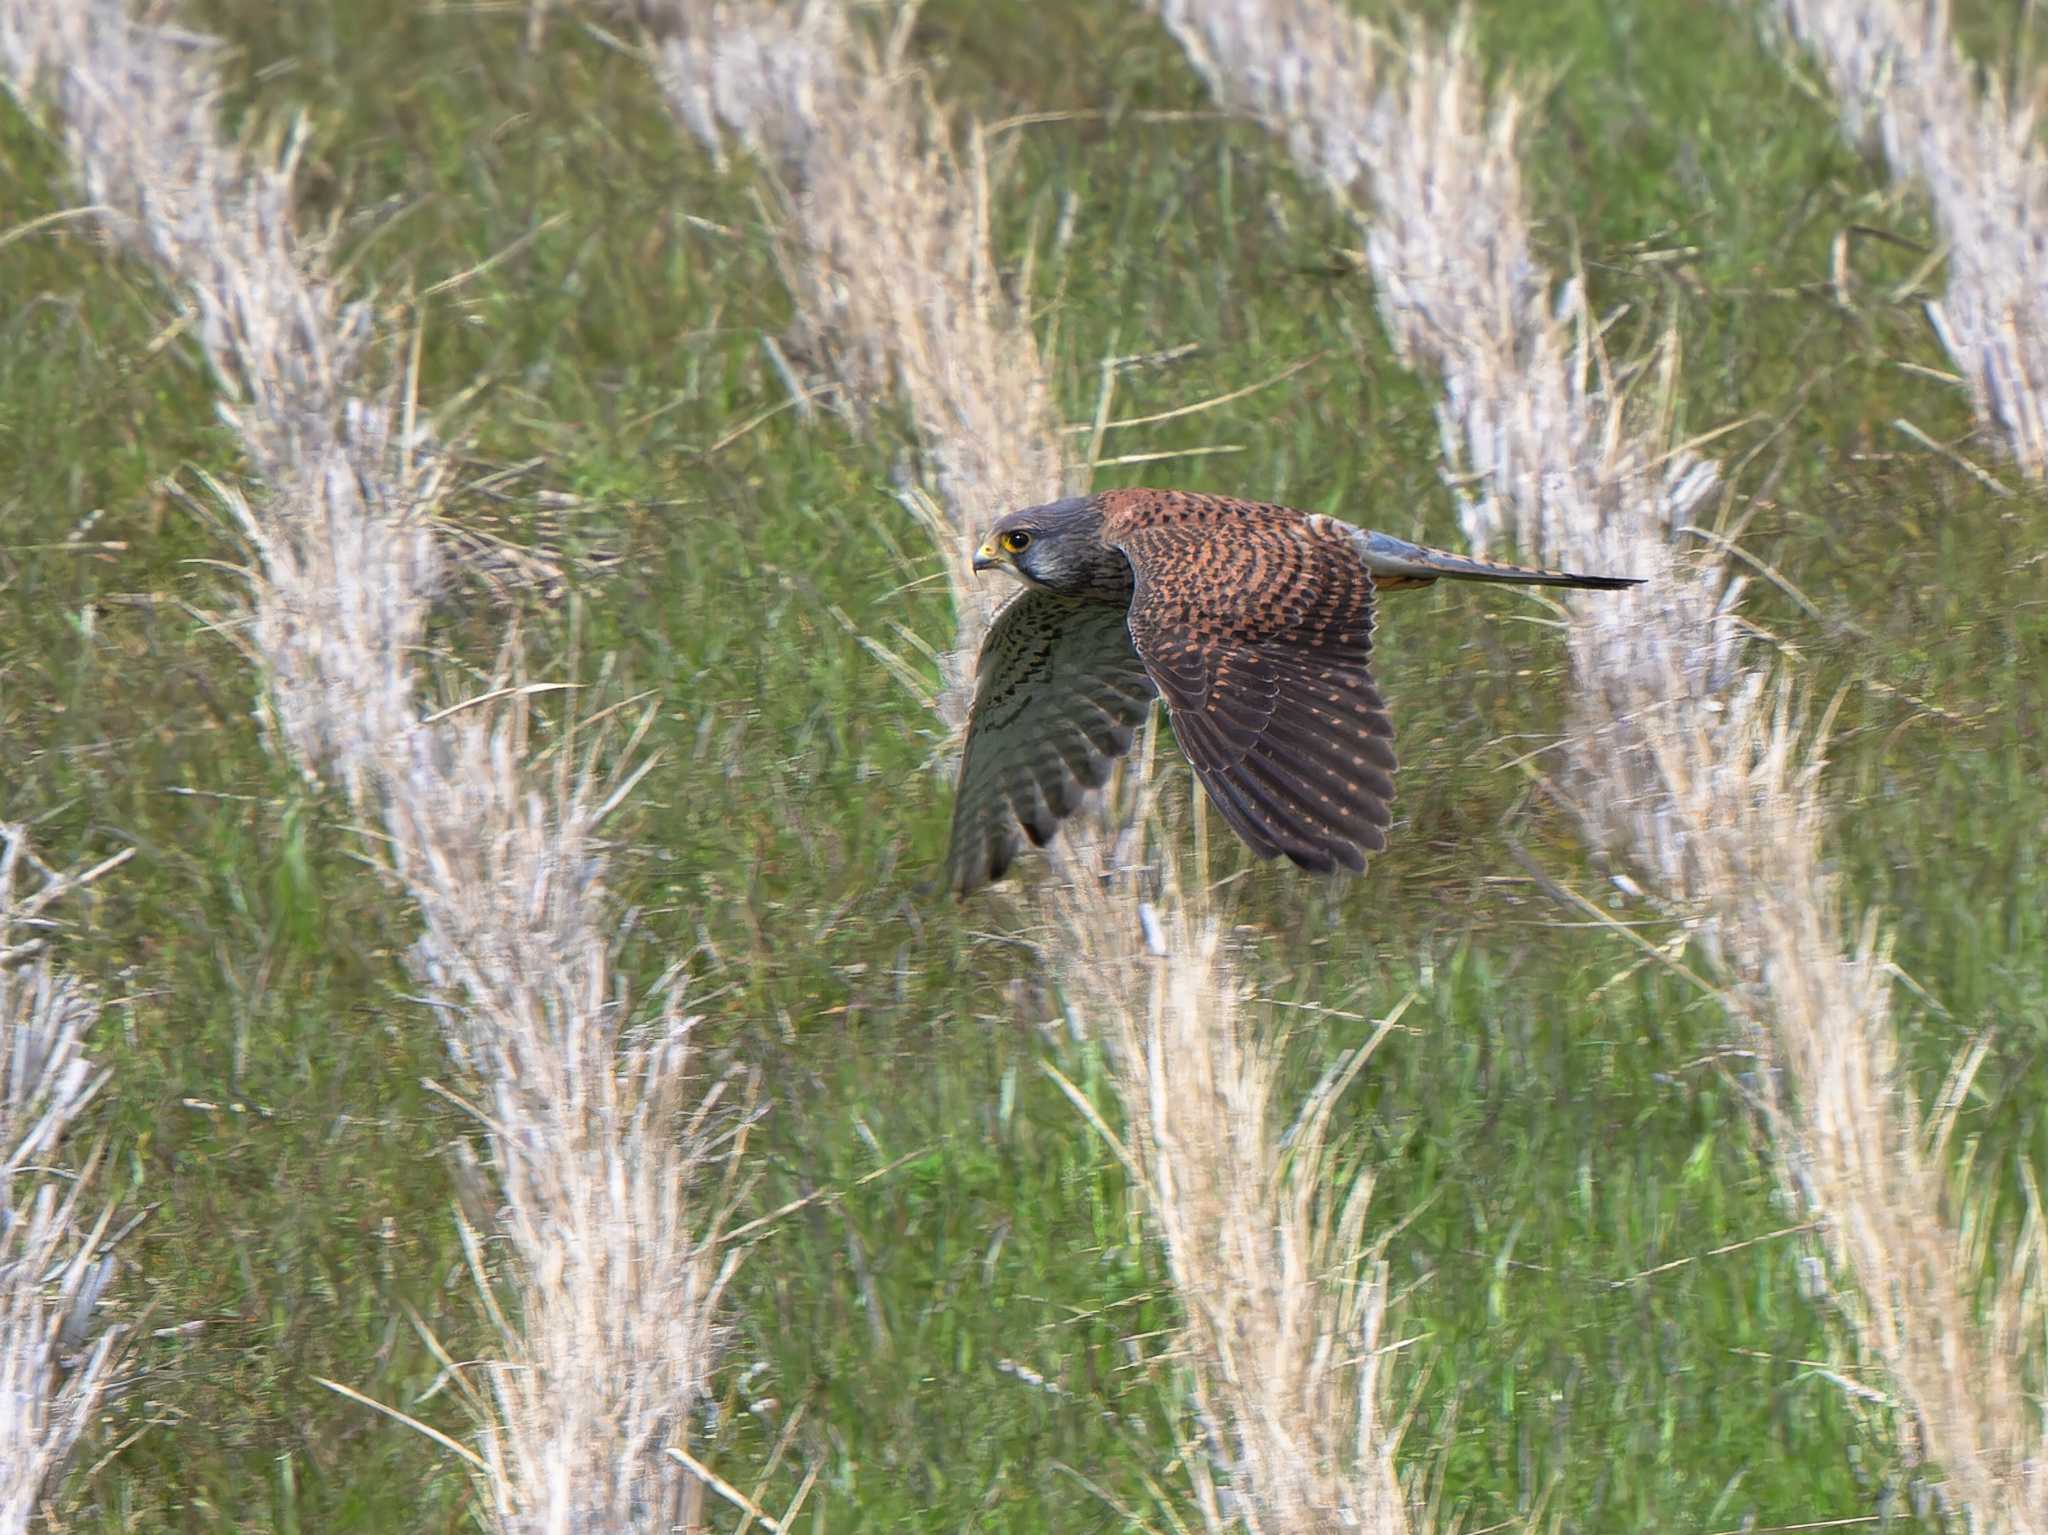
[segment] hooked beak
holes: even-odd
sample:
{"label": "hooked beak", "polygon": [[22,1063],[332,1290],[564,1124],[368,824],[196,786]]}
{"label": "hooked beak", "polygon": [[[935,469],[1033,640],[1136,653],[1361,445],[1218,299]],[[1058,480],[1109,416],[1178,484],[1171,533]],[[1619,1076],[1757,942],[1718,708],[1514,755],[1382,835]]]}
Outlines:
{"label": "hooked beak", "polygon": [[997,568],[1005,563],[999,556],[992,541],[983,543],[973,558],[972,565],[973,571],[978,574],[987,570]]}

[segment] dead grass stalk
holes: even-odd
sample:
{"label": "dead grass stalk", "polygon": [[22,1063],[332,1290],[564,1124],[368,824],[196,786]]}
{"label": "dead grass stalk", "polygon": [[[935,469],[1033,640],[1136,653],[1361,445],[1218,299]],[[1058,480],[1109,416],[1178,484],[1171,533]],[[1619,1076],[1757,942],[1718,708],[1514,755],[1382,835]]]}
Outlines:
{"label": "dead grass stalk", "polygon": [[2048,161],[2032,106],[2010,102],[1996,72],[1973,66],[1950,33],[1948,0],[1779,0],[1778,13],[1820,62],[1852,140],[1883,153],[1895,175],[1925,187],[1946,248],[1946,295],[1927,303],[1928,317],[1962,375],[1980,423],[1997,433],[2029,479],[2048,478]]}
{"label": "dead grass stalk", "polygon": [[1572,604],[1567,632],[1581,700],[1565,745],[1583,819],[1597,842],[1626,849],[1723,968],[1731,1010],[1752,1024],[1777,1070],[1766,1079],[1785,1182],[1821,1216],[1829,1250],[1858,1293],[1847,1300],[1865,1344],[1889,1369],[1921,1442],[1979,1528],[2044,1529],[2040,1425],[2012,1365],[2040,1243],[2031,1228],[1985,1326],[1973,1300],[1982,1252],[1965,1248],[1945,1209],[1939,1149],[1901,1084],[1888,1011],[1884,946],[1872,921],[1852,939],[1821,853],[1826,817],[1818,784],[1824,731],[1803,730],[1788,695],[1745,650],[1733,613],[1742,586],[1712,560],[1680,561],[1670,547],[1717,486],[1716,466],[1671,445],[1676,337],[1645,374],[1664,381],[1659,400],[1618,389],[1578,282],[1556,286],[1532,252],[1517,163],[1518,102],[1506,91],[1489,107],[1467,34],[1396,49],[1327,0],[1154,0],[1156,8],[1223,100],[1272,124],[1309,171],[1359,212],[1387,329],[1406,358],[1443,378],[1438,420],[1466,531],[1477,545],[1508,539],[1546,561],[1648,576],[1651,584],[1628,602]]}
{"label": "dead grass stalk", "polygon": [[[1283,1040],[1246,1022],[1244,968],[1224,945],[1213,917],[1195,915],[1174,888],[1140,906],[1126,825],[1079,841],[1047,895],[1056,973],[1069,1004],[1111,1052],[1132,1138],[1132,1167],[1160,1231],[1187,1316],[1184,1353],[1207,1443],[1189,1462],[1200,1509],[1212,1526],[1271,1531],[1407,1528],[1380,1391],[1379,1327],[1387,1290],[1365,1228],[1370,1178],[1330,1157],[1325,1138],[1331,1092],[1305,1110],[1289,1152],[1271,1110]],[[806,348],[827,361],[857,420],[886,392],[902,398],[914,420],[942,510],[932,524],[955,593],[960,649],[947,668],[942,713],[954,725],[964,720],[988,600],[966,574],[973,538],[998,511],[1081,488],[1086,468],[1064,462],[1048,381],[1022,306],[998,285],[988,222],[990,167],[977,134],[961,157],[949,129],[904,62],[910,6],[882,46],[863,39],[836,5],[789,10],[717,0],[675,8],[655,65],[678,118],[718,153],[729,137],[760,154],[780,182],[782,258]]]}
{"label": "dead grass stalk", "polygon": [[1398,1438],[1385,1412],[1383,1327],[1389,1290],[1381,1246],[1368,1232],[1373,1172],[1331,1140],[1331,1113],[1394,1021],[1331,1069],[1288,1122],[1274,1099],[1284,1036],[1252,1000],[1221,923],[1198,893],[1184,900],[1168,886],[1165,899],[1139,909],[1140,945],[1125,941],[1087,909],[1065,911],[1061,933],[1076,950],[1065,974],[1069,1000],[1111,1047],[1125,1108],[1124,1154],[1145,1193],[1186,1318],[1180,1349],[1211,1464],[1229,1472],[1223,1486],[1196,1470],[1197,1504],[1210,1528],[1266,1532],[1407,1532],[1412,1513],[1394,1462]]}
{"label": "dead grass stalk", "polygon": [[746,0],[674,5],[674,28],[655,48],[656,74],[677,117],[715,154],[734,141],[763,160],[778,187],[781,265],[796,306],[795,349],[828,365],[839,387],[835,398],[859,427],[886,398],[900,398],[916,426],[940,514],[933,522],[958,615],[957,647],[945,661],[940,713],[951,727],[964,723],[980,638],[996,604],[987,586],[971,577],[968,558],[991,510],[1053,500],[1070,488],[1046,374],[1026,314],[1005,291],[991,252],[989,154],[978,130],[968,129],[964,153],[904,57],[915,7],[902,7],[890,37],[877,45],[832,2],[777,8]]}
{"label": "dead grass stalk", "polygon": [[217,486],[254,552],[248,650],[265,674],[274,739],[307,772],[337,781],[360,812],[382,822],[381,856],[423,917],[413,965],[440,1001],[449,1048],[485,1084],[479,1111],[502,1192],[518,1316],[488,1398],[480,1393],[484,1500],[503,1531],[668,1530],[695,1522],[703,1486],[668,1450],[688,1447],[691,1421],[717,1353],[716,1309],[734,1260],[721,1241],[728,1189],[707,1188],[715,1164],[729,1180],[740,1139],[721,1139],[691,1055],[691,1023],[666,987],[644,1026],[628,1031],[629,997],[611,969],[601,822],[635,781],[599,774],[596,751],[564,747],[544,783],[528,768],[527,688],[510,686],[461,710],[421,715],[414,661],[440,570],[426,520],[440,485],[437,448],[401,380],[376,344],[368,305],[344,297],[321,242],[300,233],[291,208],[299,132],[264,150],[224,144],[215,125],[221,84],[211,41],[130,17],[120,0],[5,0],[0,5],[0,60],[17,95],[48,94],[89,197],[111,231],[157,267],[196,311],[197,331],[260,490],[250,497]]}
{"label": "dead grass stalk", "polygon": [[26,1535],[32,1520],[54,1500],[72,1453],[106,1396],[125,1332],[95,1317],[116,1265],[106,1240],[109,1210],[90,1223],[83,1207],[98,1153],[77,1169],[57,1166],[58,1146],[109,1077],[82,1053],[101,1010],[97,997],[78,979],[58,969],[46,934],[58,925],[48,912],[126,858],[125,853],[88,870],[60,872],[36,859],[24,827],[0,822],[0,1535]]}

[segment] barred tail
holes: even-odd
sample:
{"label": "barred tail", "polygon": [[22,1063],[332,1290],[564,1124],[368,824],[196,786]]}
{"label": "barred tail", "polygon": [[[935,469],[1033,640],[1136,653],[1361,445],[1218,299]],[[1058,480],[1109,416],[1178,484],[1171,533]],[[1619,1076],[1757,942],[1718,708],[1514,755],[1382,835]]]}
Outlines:
{"label": "barred tail", "polygon": [[1414,544],[1377,531],[1353,530],[1353,542],[1379,587],[1425,585],[1439,578],[1594,589],[1620,589],[1642,584],[1642,578],[1582,575],[1558,570],[1524,566],[1466,556]]}

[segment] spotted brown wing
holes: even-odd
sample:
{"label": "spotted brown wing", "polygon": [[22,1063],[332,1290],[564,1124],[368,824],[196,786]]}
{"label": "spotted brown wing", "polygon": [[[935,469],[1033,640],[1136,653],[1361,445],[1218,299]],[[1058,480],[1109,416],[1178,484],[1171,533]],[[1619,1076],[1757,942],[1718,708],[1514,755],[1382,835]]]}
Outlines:
{"label": "spotted brown wing", "polygon": [[961,895],[1002,876],[1027,838],[1040,847],[1052,838],[1059,823],[1080,808],[1087,791],[1104,783],[1114,760],[1126,753],[1155,693],[1134,649],[1123,608],[1027,590],[1006,605],[989,628],[978,659],[976,689],[957,786],[949,856],[950,884]]}
{"label": "spotted brown wing", "polygon": [[1341,525],[1278,507],[1177,495],[1146,504],[1134,501],[1105,524],[1105,539],[1127,554],[1137,578],[1128,623],[1138,653],[1167,703],[1177,738],[1221,815],[1262,858],[1282,853],[1307,870],[1363,869],[1366,854],[1386,847],[1396,766],[1391,722],[1369,671],[1374,612],[1373,582]]}

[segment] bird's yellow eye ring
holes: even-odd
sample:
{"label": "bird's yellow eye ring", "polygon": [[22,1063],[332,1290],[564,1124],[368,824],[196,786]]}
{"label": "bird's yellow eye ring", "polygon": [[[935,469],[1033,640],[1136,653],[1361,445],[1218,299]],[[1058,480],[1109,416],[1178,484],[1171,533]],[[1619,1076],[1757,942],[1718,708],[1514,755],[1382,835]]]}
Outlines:
{"label": "bird's yellow eye ring", "polygon": [[1001,549],[1011,555],[1021,554],[1030,544],[1033,536],[1026,530],[1011,530],[1001,535],[999,542]]}

